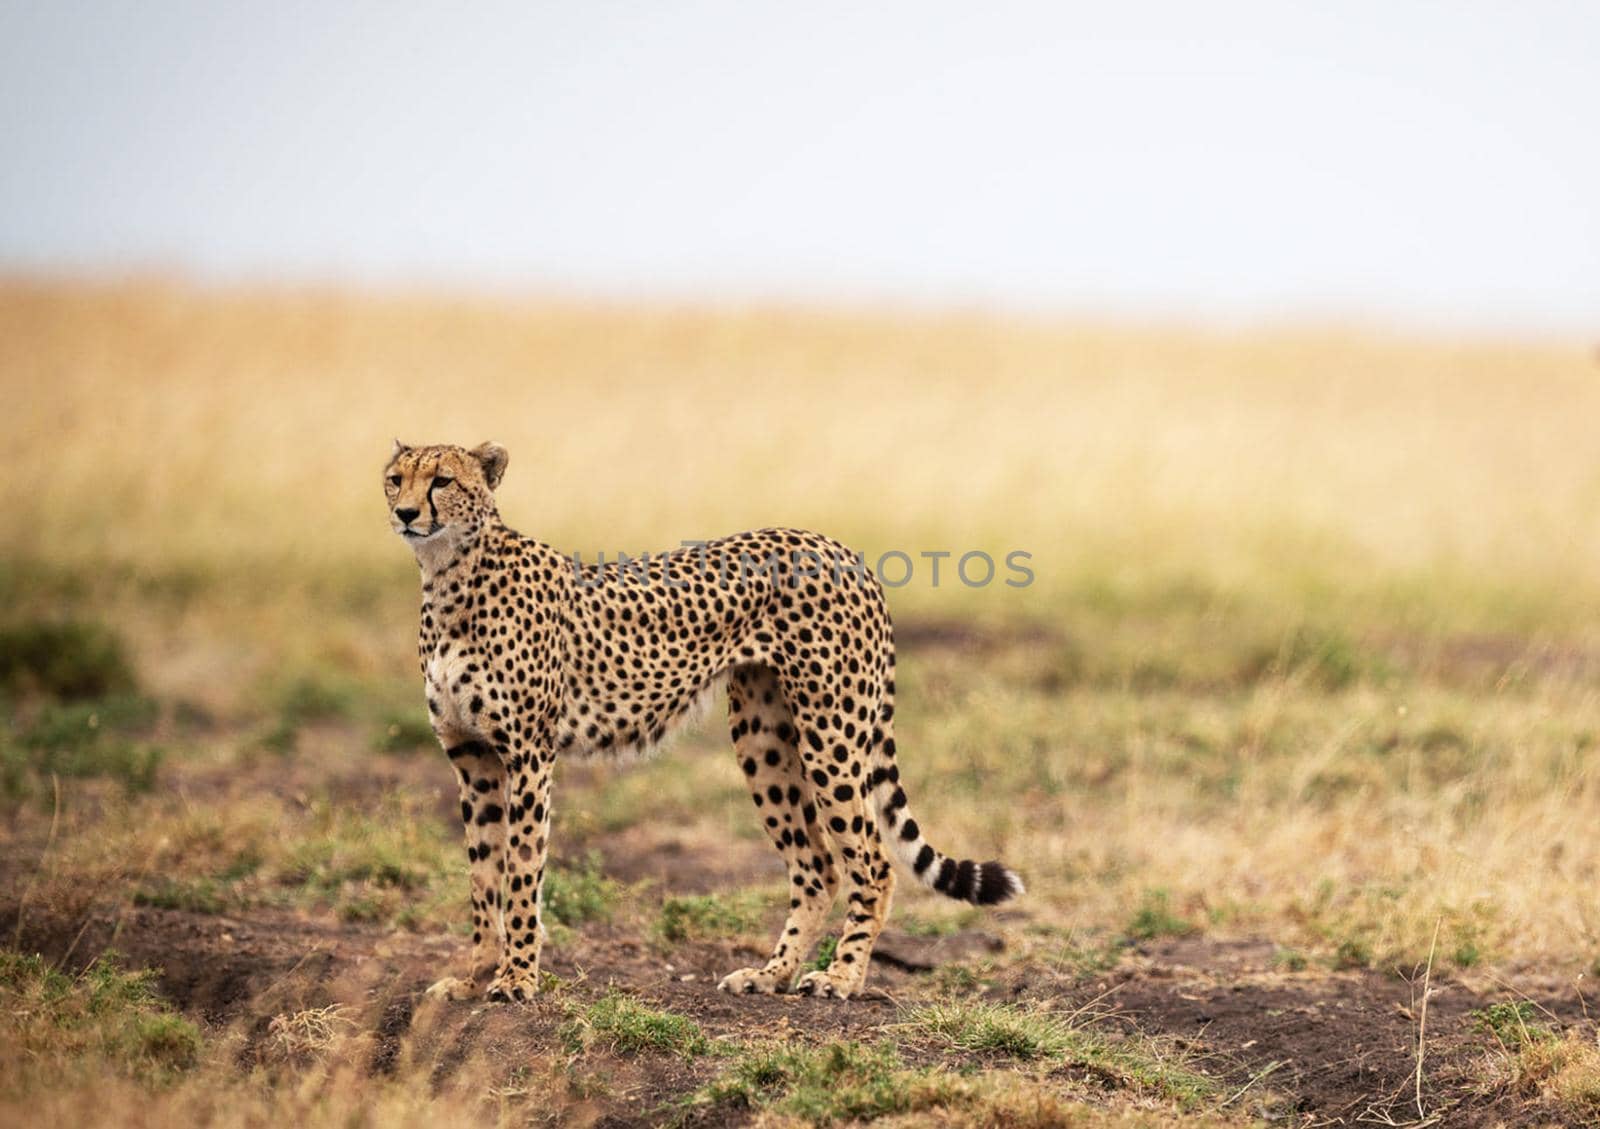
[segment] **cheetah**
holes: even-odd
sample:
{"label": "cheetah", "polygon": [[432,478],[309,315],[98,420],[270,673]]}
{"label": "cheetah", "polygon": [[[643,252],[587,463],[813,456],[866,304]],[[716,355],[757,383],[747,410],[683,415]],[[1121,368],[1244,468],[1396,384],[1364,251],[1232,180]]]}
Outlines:
{"label": "cheetah", "polygon": [[[419,657],[431,725],[457,775],[469,866],[473,929],[472,970],[432,985],[430,995],[522,1002],[537,993],[554,760],[560,755],[612,755],[656,747],[720,686],[726,687],[732,744],[759,814],[789,873],[788,916],[768,961],[727,974],[718,989],[735,994],[788,992],[846,999],[862,990],[872,949],[887,917],[895,883],[891,859],[932,890],[980,905],[1000,903],[1024,891],[1018,876],[999,862],[956,861],[929,845],[901,787],[894,736],[895,659],[891,623],[881,586],[852,551],[824,536],[792,529],[763,529],[639,558],[585,564],[504,525],[494,499],[509,459],[503,446],[406,446],[397,440],[382,476],[393,530],[411,544],[421,572]],[[844,930],[828,969],[800,972],[842,887],[848,891]]]}

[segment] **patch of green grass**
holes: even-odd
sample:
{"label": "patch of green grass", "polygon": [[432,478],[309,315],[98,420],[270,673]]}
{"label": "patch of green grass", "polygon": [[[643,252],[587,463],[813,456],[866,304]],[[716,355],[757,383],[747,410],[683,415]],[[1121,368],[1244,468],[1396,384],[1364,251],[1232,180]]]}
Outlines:
{"label": "patch of green grass", "polygon": [[982,990],[993,982],[995,967],[992,960],[981,959],[973,963],[950,962],[939,965],[932,974],[935,989],[943,995],[957,995]]}
{"label": "patch of green grass", "polygon": [[32,621],[0,628],[0,693],[11,694],[31,692],[66,699],[93,698],[131,691],[136,686],[133,670],[119,636],[100,624],[72,621]]}
{"label": "patch of green grass", "polygon": [[1371,945],[1363,939],[1354,937],[1347,937],[1340,940],[1335,949],[1332,960],[1333,967],[1337,970],[1350,970],[1365,969],[1371,967],[1374,957]]}
{"label": "patch of green grass", "polygon": [[1266,677],[1290,677],[1299,679],[1309,686],[1328,691],[1345,690],[1363,679],[1380,680],[1394,673],[1383,657],[1364,651],[1341,630],[1303,625],[1294,630],[1274,648],[1259,650],[1245,659],[1239,672],[1241,681],[1253,682]]}
{"label": "patch of green grass", "polygon": [[277,688],[274,695],[274,703],[282,717],[296,724],[345,718],[352,715],[359,698],[358,688],[352,680],[344,676],[322,671],[307,671],[294,676]]}
{"label": "patch of green grass", "polygon": [[886,1042],[871,1046],[853,1042],[837,1042],[821,1047],[766,1045],[746,1049],[724,1074],[689,1097],[683,1105],[683,1113],[725,1108],[769,1111],[813,1125],[824,1126],[961,1104],[972,1097],[974,1086],[943,1069],[906,1068],[894,1047]]}
{"label": "patch of green grass", "polygon": [[1486,1008],[1473,1011],[1470,1015],[1477,1030],[1492,1036],[1505,1048],[1513,1051],[1538,1043],[1555,1041],[1558,1037],[1555,1032],[1536,1020],[1536,1007],[1527,999],[1495,1003]]}
{"label": "patch of green grass", "polygon": [[133,893],[133,902],[138,905],[208,914],[221,914],[228,906],[228,893],[222,885],[209,877],[183,878],[164,876],[149,881]]}
{"label": "patch of green grass", "polygon": [[73,978],[49,966],[41,957],[0,950],[0,1042],[48,1078],[58,1076],[62,1068],[73,1061],[98,1061],[122,1074],[155,1084],[168,1080],[196,1063],[203,1044],[197,1025],[175,1013],[154,994],[152,971],[125,972],[110,953]]}
{"label": "patch of green grass", "polygon": [[1164,889],[1146,890],[1140,905],[1124,929],[1129,938],[1140,940],[1147,940],[1163,937],[1179,937],[1196,933],[1197,926],[1172,912],[1168,893]]}
{"label": "patch of green grass", "polygon": [[660,914],[655,925],[655,932],[663,941],[676,942],[685,940],[737,936],[750,932],[760,923],[753,898],[710,894],[705,895],[669,896],[663,900]]}
{"label": "patch of green grass", "polygon": [[264,899],[299,904],[327,905],[347,921],[387,922],[416,928],[436,914],[456,917],[465,886],[461,872],[463,863],[455,837],[436,821],[424,818],[416,800],[391,793],[376,805],[357,808],[322,800],[313,803],[308,821],[282,855],[263,867],[261,890]]}
{"label": "patch of green grass", "polygon": [[1309,964],[1309,960],[1305,955],[1297,950],[1279,947],[1275,951],[1273,957],[1274,966],[1284,971],[1293,972],[1305,971]]}
{"label": "patch of green grass", "polygon": [[561,1030],[563,1042],[572,1054],[600,1045],[622,1054],[654,1052],[689,1058],[708,1053],[712,1046],[698,1024],[688,1017],[650,1007],[636,999],[613,991],[587,1007],[570,1009],[568,1022]]}
{"label": "patch of green grass", "polygon": [[830,935],[822,940],[818,946],[816,956],[809,966],[818,971],[824,971],[830,967],[837,950],[838,938]]}
{"label": "patch of green grass", "polygon": [[355,716],[366,695],[365,688],[356,680],[345,674],[320,668],[303,670],[268,686],[266,699],[272,720],[259,743],[270,751],[286,755],[294,751],[300,730],[308,724],[349,719]]}
{"label": "patch of green grass", "polygon": [[1077,1033],[1061,1018],[1046,1012],[1026,1010],[1001,1004],[944,1002],[918,1007],[907,1014],[904,1021],[911,1029],[936,1038],[952,1048],[978,1054],[999,1055],[1025,1060],[1063,1054],[1073,1046]]}
{"label": "patch of green grass", "polygon": [[376,751],[393,754],[409,754],[437,748],[437,742],[432,729],[425,716],[418,716],[415,712],[391,713],[380,721],[378,731],[372,744]]}
{"label": "patch of green grass", "polygon": [[541,894],[546,919],[571,928],[589,921],[610,921],[622,889],[621,884],[604,876],[601,869],[603,861],[598,852],[589,851],[580,869],[552,867],[546,873]]}
{"label": "patch of green grass", "polygon": [[165,753],[161,747],[134,738],[149,731],[157,712],[154,702],[135,695],[126,694],[100,699],[65,702],[47,701],[18,736],[0,739],[0,781],[7,795],[17,799],[33,790],[31,777],[108,778],[118,781],[130,794],[150,791]]}
{"label": "patch of green grass", "polygon": [[350,824],[332,834],[309,836],[299,842],[291,853],[286,876],[293,882],[321,892],[337,891],[347,884],[356,883],[414,891],[426,886],[432,874],[431,868],[424,865],[409,851],[405,836],[390,834],[388,829],[372,821],[355,817]]}
{"label": "patch of green grass", "polygon": [[1190,1110],[1217,1096],[1214,1081],[1194,1071],[1152,1041],[1132,1036],[1114,1036],[1048,1012],[995,1003],[949,1001],[915,1008],[906,1014],[901,1029],[932,1039],[947,1048],[983,1056],[996,1056],[1031,1062],[1046,1060],[1089,1072],[1109,1084],[1162,1098]]}

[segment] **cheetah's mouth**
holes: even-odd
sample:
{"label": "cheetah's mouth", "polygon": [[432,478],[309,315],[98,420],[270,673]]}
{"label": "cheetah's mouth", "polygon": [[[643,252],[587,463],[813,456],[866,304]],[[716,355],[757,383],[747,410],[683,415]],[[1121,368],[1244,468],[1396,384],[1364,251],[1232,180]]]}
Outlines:
{"label": "cheetah's mouth", "polygon": [[400,534],[407,539],[415,541],[422,541],[432,537],[439,533],[443,527],[439,526],[426,532],[412,529],[408,527],[399,530]]}

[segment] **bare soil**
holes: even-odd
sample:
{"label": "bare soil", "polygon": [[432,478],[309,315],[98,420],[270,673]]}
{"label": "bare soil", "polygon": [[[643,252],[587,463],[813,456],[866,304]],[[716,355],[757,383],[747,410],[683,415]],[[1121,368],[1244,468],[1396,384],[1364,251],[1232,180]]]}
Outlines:
{"label": "bare soil", "polygon": [[[425,1001],[424,988],[464,958],[467,943],[455,935],[410,933],[280,911],[221,917],[146,907],[99,908],[76,920],[29,907],[19,925],[15,899],[0,907],[0,927],[24,949],[77,969],[112,947],[131,965],[159,968],[158,988],[182,1010],[212,1027],[246,1029],[242,1066],[257,1053],[273,1016],[343,1001],[371,1032],[371,1071],[392,1071],[406,1035],[441,1085],[473,1055],[511,1063],[556,1051],[568,1007],[617,986],[696,1019],[711,1037],[879,1040],[899,1017],[901,1005],[933,994],[930,974],[945,964],[1003,952],[1001,934],[976,928],[935,939],[890,929],[882,939],[868,996],[847,1003],[795,997],[732,998],[715,992],[718,977],[763,955],[731,941],[689,942],[665,948],[635,929],[611,924],[586,925],[547,955],[546,966],[569,984],[559,994],[524,1007]],[[1174,1039],[1195,1067],[1222,1080],[1230,1093],[1248,1087],[1277,1095],[1281,1122],[1303,1126],[1416,1123],[1415,1077],[1420,983],[1372,970],[1283,972],[1271,941],[1177,938],[1132,947],[1109,972],[1088,980],[1030,964],[1008,965],[987,996],[1104,1014],[1100,1022]],[[1474,1065],[1491,1047],[1470,1014],[1516,993],[1535,1002],[1550,1023],[1592,1026],[1584,999],[1571,987],[1528,974],[1509,984],[1487,986],[1437,974],[1432,981],[1423,1085],[1423,1106],[1455,1127],[1561,1124],[1552,1111],[1520,1094],[1476,1092]],[[595,1055],[582,1069],[603,1071],[608,1085],[587,1112],[596,1124],[641,1124],[715,1075],[717,1061]],[[674,889],[705,889],[727,876],[726,860],[679,854],[665,871]],[[905,1052],[915,1062],[938,1057],[912,1047]]]}

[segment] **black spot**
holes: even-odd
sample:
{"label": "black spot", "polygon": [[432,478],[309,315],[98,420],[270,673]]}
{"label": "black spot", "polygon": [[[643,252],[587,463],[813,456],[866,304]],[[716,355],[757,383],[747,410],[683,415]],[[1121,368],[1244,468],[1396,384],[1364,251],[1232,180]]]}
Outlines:
{"label": "black spot", "polygon": [[908,842],[915,841],[919,836],[920,830],[915,819],[908,819],[903,826],[900,832],[901,838]]}
{"label": "black spot", "polygon": [[504,810],[497,804],[487,804],[479,814],[476,821],[479,826],[483,826],[499,822],[504,818]]}

